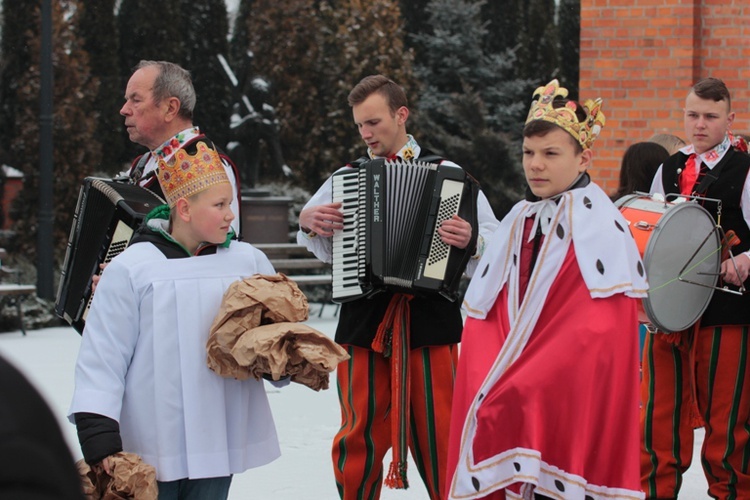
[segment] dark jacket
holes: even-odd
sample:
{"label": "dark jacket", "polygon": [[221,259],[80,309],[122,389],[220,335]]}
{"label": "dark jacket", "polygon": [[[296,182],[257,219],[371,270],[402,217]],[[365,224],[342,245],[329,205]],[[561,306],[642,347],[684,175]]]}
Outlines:
{"label": "dark jacket", "polygon": [[19,371],[0,357],[0,497],[4,500],[84,500],[80,479],[71,454],[60,428],[49,407],[37,391]]}

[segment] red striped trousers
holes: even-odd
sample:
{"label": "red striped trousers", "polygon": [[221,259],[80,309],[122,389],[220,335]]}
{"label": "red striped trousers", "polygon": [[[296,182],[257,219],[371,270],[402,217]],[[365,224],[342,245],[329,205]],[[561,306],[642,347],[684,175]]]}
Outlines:
{"label": "red striped trousers", "polygon": [[[365,348],[346,346],[351,358],[337,366],[337,381],[342,418],[342,425],[334,439],[332,453],[335,478],[340,496],[344,500],[379,499],[383,477],[383,461],[391,446],[391,372],[390,359]],[[409,449],[432,500],[443,498],[439,490],[444,484],[448,442],[449,425],[457,356],[457,345],[448,345],[412,349],[409,356],[411,383],[410,399],[411,403],[410,438]],[[415,480],[414,471],[409,471],[410,482]]]}
{"label": "red striped trousers", "polygon": [[748,336],[748,326],[726,326],[695,329],[682,333],[680,346],[667,342],[661,333],[647,334],[643,352],[641,396],[641,421],[643,433],[641,460],[641,482],[647,498],[676,498],[682,483],[682,474],[690,467],[693,450],[693,428],[703,423],[705,434],[701,455],[701,463],[709,485],[709,494],[712,498],[727,499],[750,498],[750,383]]}

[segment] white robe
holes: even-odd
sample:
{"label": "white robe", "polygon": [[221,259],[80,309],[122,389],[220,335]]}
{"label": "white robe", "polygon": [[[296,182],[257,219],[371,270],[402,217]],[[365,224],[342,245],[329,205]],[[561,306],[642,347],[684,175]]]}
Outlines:
{"label": "white robe", "polygon": [[257,273],[273,274],[273,267],[263,253],[248,244],[232,242],[230,248],[219,248],[217,254],[169,260],[151,243],[134,244],[112,260],[105,270],[96,292],[87,319],[75,371],[75,389],[68,417],[73,422],[73,413],[86,412],[104,415],[119,422],[124,451],[136,453],[156,468],[158,481],[226,476],[271,462],[280,455],[277,435],[263,383],[253,379],[241,381],[219,377],[206,364],[206,343],[211,325],[220,305],[224,293],[231,283]]}

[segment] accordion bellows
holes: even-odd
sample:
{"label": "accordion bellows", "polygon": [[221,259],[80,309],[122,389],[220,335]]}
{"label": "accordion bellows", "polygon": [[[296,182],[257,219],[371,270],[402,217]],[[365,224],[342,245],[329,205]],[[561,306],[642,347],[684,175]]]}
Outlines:
{"label": "accordion bellows", "polygon": [[[333,300],[339,302],[354,300],[381,290],[388,290],[413,294],[439,294],[450,300],[456,300],[461,276],[473,251],[477,233],[477,209],[478,184],[464,170],[453,164],[439,164],[420,160],[376,159],[363,163],[358,167],[338,171],[333,176],[333,201],[341,203],[344,216],[344,229],[334,234],[332,248]],[[465,250],[451,247],[442,242],[437,231],[441,223],[457,214],[473,226],[473,239]]]}
{"label": "accordion bellows", "polygon": [[147,189],[136,185],[117,181],[92,177],[86,177],[83,182],[79,195],[69,238],[55,305],[55,313],[66,321],[82,334],[93,295],[92,288],[92,277],[99,272],[99,264],[108,263],[128,246],[136,229],[151,210],[165,203],[159,196]]}

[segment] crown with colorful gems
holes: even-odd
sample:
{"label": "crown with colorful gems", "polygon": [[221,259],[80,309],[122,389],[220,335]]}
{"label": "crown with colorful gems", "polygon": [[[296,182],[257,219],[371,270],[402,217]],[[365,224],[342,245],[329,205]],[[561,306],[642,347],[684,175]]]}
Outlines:
{"label": "crown with colorful gems", "polygon": [[213,185],[229,181],[225,168],[217,151],[201,141],[196,144],[196,151],[193,156],[184,149],[178,149],[169,161],[159,160],[158,180],[170,208],[174,206],[179,198],[191,196],[204,190]]}
{"label": "crown with colorful gems", "polygon": [[576,114],[577,104],[569,100],[564,106],[557,108],[553,107],[553,102],[557,97],[566,98],[569,90],[560,86],[558,80],[554,79],[545,86],[537,88],[533,95],[533,100],[526,121],[541,120],[553,123],[564,129],[574,137],[584,149],[589,149],[605,124],[605,116],[601,111],[602,99],[588,100],[582,106],[586,116],[585,120],[580,122]]}

